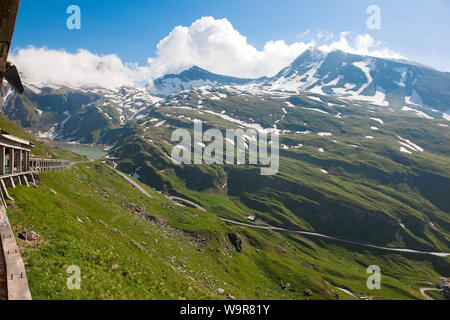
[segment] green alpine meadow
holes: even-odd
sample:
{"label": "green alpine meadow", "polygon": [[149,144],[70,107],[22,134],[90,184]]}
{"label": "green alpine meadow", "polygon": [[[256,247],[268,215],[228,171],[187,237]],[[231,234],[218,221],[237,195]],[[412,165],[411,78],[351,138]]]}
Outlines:
{"label": "green alpine meadow", "polygon": [[[69,5],[52,3],[37,4],[30,0],[0,0],[0,74],[0,237],[0,300],[107,300],[172,301],[166,317],[274,316],[283,311],[271,302],[292,301],[303,303],[312,300],[450,300],[450,65],[445,57],[449,45],[421,33],[437,32],[440,39],[448,38],[448,10],[426,11],[421,2],[411,0],[407,9],[399,3],[372,5],[363,1],[350,7],[342,2],[309,3],[287,0],[276,6],[267,1],[223,4],[149,1],[132,3],[99,1]],[[402,9],[416,12],[420,26],[396,27],[387,18]],[[46,21],[37,24],[32,12],[40,12]],[[123,27],[111,26],[110,21],[121,21]],[[417,36],[415,45],[410,44],[412,32]],[[450,9],[447,3],[438,0],[440,6]],[[336,12],[343,12],[337,23]]]}

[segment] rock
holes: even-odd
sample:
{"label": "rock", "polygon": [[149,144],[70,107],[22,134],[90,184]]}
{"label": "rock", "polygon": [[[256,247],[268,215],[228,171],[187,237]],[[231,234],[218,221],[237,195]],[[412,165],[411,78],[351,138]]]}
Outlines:
{"label": "rock", "polygon": [[113,264],[110,270],[110,272],[112,272],[118,269],[119,267],[119,265],[117,264]]}
{"label": "rock", "polygon": [[81,221],[81,219],[77,217],[77,221],[80,223],[84,223],[82,219]]}
{"label": "rock", "polygon": [[139,219],[140,219],[147,222],[153,222],[157,220],[153,217],[147,214],[141,214],[140,216],[139,214]]}
{"label": "rock", "polygon": [[233,233],[229,233],[228,236],[229,239],[231,243],[234,247],[237,252],[242,253],[242,241],[237,235]]}
{"label": "rock", "polygon": [[216,290],[218,291],[217,292],[220,294],[224,294],[225,290],[221,288],[220,288]]}
{"label": "rock", "polygon": [[33,231],[24,231],[18,234],[19,238],[28,242],[40,241],[40,237],[39,234]]}
{"label": "rock", "polygon": [[237,300],[235,299],[237,298],[232,295],[227,295],[227,298],[231,300]]}
{"label": "rock", "polygon": [[313,294],[313,292],[309,289],[305,289],[304,292],[305,295],[308,296],[312,296]]}
{"label": "rock", "polygon": [[255,222],[256,220],[256,216],[249,216],[248,215],[247,220],[251,222]]}

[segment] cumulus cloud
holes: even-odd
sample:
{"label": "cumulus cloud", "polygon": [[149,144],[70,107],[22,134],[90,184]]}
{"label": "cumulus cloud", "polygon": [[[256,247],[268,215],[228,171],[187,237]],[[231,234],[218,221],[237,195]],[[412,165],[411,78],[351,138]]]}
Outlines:
{"label": "cumulus cloud", "polygon": [[159,42],[156,57],[149,60],[150,73],[157,76],[170,72],[178,72],[190,66],[195,65],[217,73],[243,77],[258,77],[264,75],[272,75],[288,64],[307,48],[307,43],[296,43],[289,45],[284,41],[268,41],[262,50],[258,50],[247,42],[246,37],[240,34],[226,18],[217,20],[211,17],[203,17],[193,23],[190,27],[178,26],[165,38]]}
{"label": "cumulus cloud", "polygon": [[[335,41],[333,32],[317,31],[310,41],[300,41],[290,44],[282,40],[274,41],[268,41],[262,50],[258,50],[247,42],[246,37],[240,34],[227,19],[215,19],[211,17],[204,17],[194,22],[190,27],[180,26],[176,27],[168,36],[159,42],[156,57],[149,59],[149,75],[158,76],[172,72],[179,72],[193,65],[197,65],[212,72],[234,76],[251,78],[263,76],[273,76],[308,48],[312,46],[316,46],[325,51],[331,51],[337,49],[352,53],[388,58],[403,58],[398,54],[384,47],[367,34],[353,37],[347,32],[341,32],[339,40]],[[301,38],[311,33],[309,29],[301,35]]]}
{"label": "cumulus cloud", "polygon": [[44,48],[27,47],[14,52],[10,57],[13,63],[17,65],[22,75],[22,80],[27,83],[38,85],[51,84],[63,85],[76,87],[91,86],[99,86],[109,88],[117,87],[125,85],[132,86],[134,83],[134,79],[136,71],[123,64],[120,58],[116,55],[109,55],[101,56],[93,54],[86,50],[80,50],[76,53],[69,53],[63,50],[51,50]]}
{"label": "cumulus cloud", "polygon": [[[100,56],[81,49],[76,53],[69,53],[63,50],[53,50],[31,47],[19,50],[13,54],[11,59],[21,69],[25,82],[37,84],[50,83],[81,87],[94,85],[111,88],[125,85],[130,86],[137,82],[148,81],[168,73],[178,73],[194,65],[201,67],[215,73],[233,76],[253,78],[263,76],[273,76],[308,48],[314,46],[326,51],[337,49],[352,53],[401,59],[400,55],[383,47],[369,35],[352,36],[346,32],[341,33],[338,40],[334,40],[334,33],[318,31],[309,41],[299,41],[289,44],[282,40],[268,41],[260,51],[248,42],[247,38],[238,32],[227,19],[216,19],[212,17],[204,17],[197,20],[190,26],[177,26],[163,39],[158,43],[156,55],[148,59],[148,65],[125,64],[116,54]],[[309,30],[301,36],[313,33]]]}
{"label": "cumulus cloud", "polygon": [[383,58],[406,59],[403,56],[387,48],[383,47],[380,42],[378,42],[368,34],[358,35],[355,37],[351,38],[349,32],[341,32],[340,37],[338,41],[334,41],[329,44],[319,45],[319,49],[326,51],[341,50],[346,52],[355,54],[366,55]]}

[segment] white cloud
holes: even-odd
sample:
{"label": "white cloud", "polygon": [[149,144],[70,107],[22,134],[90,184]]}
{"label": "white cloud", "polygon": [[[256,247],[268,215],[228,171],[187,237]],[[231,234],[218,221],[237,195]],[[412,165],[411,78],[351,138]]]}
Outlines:
{"label": "white cloud", "polygon": [[190,66],[195,65],[217,73],[243,77],[257,77],[265,75],[273,75],[288,64],[307,48],[307,44],[300,42],[289,45],[284,41],[268,41],[262,50],[258,50],[247,42],[246,37],[240,34],[227,19],[217,20],[211,17],[203,17],[193,23],[190,27],[178,26],[165,38],[159,42],[156,58],[149,59],[150,71],[152,75],[159,76],[169,72],[178,72]]}
{"label": "white cloud", "polygon": [[[190,27],[178,26],[165,38],[159,42],[156,57],[149,59],[149,74],[156,77],[168,73],[177,73],[193,65],[199,66],[212,72],[234,76],[251,78],[263,76],[272,76],[285,67],[310,46],[318,46],[323,50],[328,51],[339,49],[347,52],[380,57],[401,58],[399,54],[384,48],[369,35],[359,35],[352,38],[348,32],[341,33],[339,41],[332,41],[335,35],[331,32],[317,31],[314,38],[308,42],[302,41],[289,44],[282,40],[274,41],[268,41],[262,50],[258,50],[247,42],[246,37],[240,34],[226,18],[218,20],[211,17],[203,17],[193,23]],[[299,36],[302,38],[311,33],[309,29]]]}
{"label": "white cloud", "polygon": [[[33,84],[53,83],[74,86],[89,86],[96,85],[106,87],[115,87],[125,85],[132,85],[137,81],[147,81],[169,73],[177,73],[195,65],[216,73],[240,77],[248,77],[273,76],[290,63],[299,55],[310,46],[317,46],[321,49],[327,51],[338,49],[348,52],[381,57],[400,58],[396,53],[384,48],[369,35],[359,35],[352,37],[346,32],[341,33],[339,40],[333,42],[334,34],[329,32],[316,32],[316,36],[308,42],[304,41],[287,44],[284,40],[268,41],[261,51],[247,42],[246,37],[240,34],[227,19],[215,19],[211,17],[204,17],[194,22],[191,26],[178,26],[173,29],[170,34],[158,43],[156,56],[148,59],[148,65],[140,67],[134,64],[124,64],[117,55],[110,55],[100,56],[81,49],[76,53],[69,53],[63,50],[55,50],[31,47],[19,50],[12,55],[11,59],[19,68],[22,72],[24,81]],[[312,33],[308,30],[304,35]]]}
{"label": "white cloud", "polygon": [[120,58],[115,55],[110,55],[100,56],[93,54],[86,50],[80,50],[76,53],[69,53],[63,50],[51,50],[44,48],[27,47],[14,52],[10,57],[13,63],[17,65],[22,75],[22,80],[27,83],[38,85],[51,84],[79,87],[86,86],[99,86],[109,88],[134,84],[135,71],[123,64]]}
{"label": "white cloud", "polygon": [[351,38],[349,32],[341,32],[339,40],[326,44],[319,46],[320,49],[326,51],[330,51],[338,49],[346,52],[355,54],[366,55],[383,58],[406,59],[403,56],[382,46],[380,42],[378,42],[368,34],[356,35],[358,36]]}

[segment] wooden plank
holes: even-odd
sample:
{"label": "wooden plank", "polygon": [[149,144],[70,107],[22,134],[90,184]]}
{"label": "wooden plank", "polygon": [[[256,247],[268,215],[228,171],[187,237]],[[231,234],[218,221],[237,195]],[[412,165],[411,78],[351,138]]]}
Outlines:
{"label": "wooden plank", "polygon": [[8,299],[7,286],[6,266],[5,262],[4,257],[3,249],[0,240],[0,301],[6,300]]}
{"label": "wooden plank", "polygon": [[2,232],[0,232],[1,242],[3,250],[4,261],[6,266],[6,272],[7,286],[8,300],[32,300],[27,279],[24,262],[22,258],[15,238],[8,219],[5,208],[0,207],[0,223]]}

